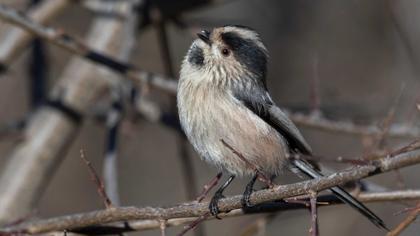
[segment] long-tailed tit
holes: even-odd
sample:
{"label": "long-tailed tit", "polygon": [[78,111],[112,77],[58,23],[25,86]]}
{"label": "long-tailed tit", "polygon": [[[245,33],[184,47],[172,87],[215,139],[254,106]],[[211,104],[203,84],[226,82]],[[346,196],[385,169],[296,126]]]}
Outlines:
{"label": "long-tailed tit", "polygon": [[[230,177],[216,193],[213,197],[209,207],[212,214],[217,216],[218,210],[217,204],[222,195],[223,190],[228,186],[235,176],[250,175],[254,177],[247,187],[243,199],[244,207],[249,206],[249,197],[252,192],[252,187],[258,175],[277,176],[287,169],[296,170],[311,178],[318,178],[322,176],[318,169],[306,160],[295,158],[288,158],[294,153],[305,155],[311,155],[311,149],[297,128],[280,108],[275,105],[268,92],[266,84],[267,51],[258,34],[250,28],[241,26],[225,26],[208,31],[199,32],[197,38],[192,44],[183,62],[179,80],[177,100],[181,124],[189,140],[203,159],[230,173]],[[384,222],[365,206],[340,187],[336,186],[330,189],[337,197],[357,210],[376,225],[386,229]],[[239,158],[226,144],[241,153],[245,159]]]}

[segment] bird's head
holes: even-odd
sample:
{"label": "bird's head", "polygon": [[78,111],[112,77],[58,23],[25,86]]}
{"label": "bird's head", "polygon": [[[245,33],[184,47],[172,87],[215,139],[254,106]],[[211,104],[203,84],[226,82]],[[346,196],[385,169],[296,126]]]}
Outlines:
{"label": "bird's head", "polygon": [[[250,28],[242,26],[226,26],[217,28],[210,31],[204,30],[197,34],[198,38],[193,42],[185,58],[182,69],[186,74],[202,75],[203,78],[211,78],[217,83],[236,79],[249,78],[254,78],[264,81],[265,77],[268,57],[266,49],[257,32]],[[181,78],[183,76],[181,70]]]}

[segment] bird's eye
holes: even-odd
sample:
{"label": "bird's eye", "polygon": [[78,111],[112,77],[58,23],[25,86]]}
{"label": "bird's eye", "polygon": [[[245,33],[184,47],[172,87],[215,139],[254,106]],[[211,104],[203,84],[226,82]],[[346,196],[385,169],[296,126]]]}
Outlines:
{"label": "bird's eye", "polygon": [[223,48],[221,51],[222,55],[226,57],[227,56],[229,56],[230,52],[230,50],[226,48]]}

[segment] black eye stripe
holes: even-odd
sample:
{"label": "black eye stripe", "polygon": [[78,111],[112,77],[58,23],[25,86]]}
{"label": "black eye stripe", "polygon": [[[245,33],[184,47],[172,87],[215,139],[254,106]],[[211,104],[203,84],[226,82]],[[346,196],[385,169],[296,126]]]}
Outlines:
{"label": "black eye stripe", "polygon": [[188,62],[190,62],[190,63],[198,66],[202,66],[204,63],[204,55],[203,51],[200,47],[196,46],[195,46],[191,48],[188,57]]}
{"label": "black eye stripe", "polygon": [[265,77],[266,72],[267,56],[264,50],[259,46],[251,40],[242,38],[241,36],[236,33],[232,32],[221,33],[221,38],[226,45],[232,50],[235,57],[240,63],[246,66],[248,70],[262,77]]}

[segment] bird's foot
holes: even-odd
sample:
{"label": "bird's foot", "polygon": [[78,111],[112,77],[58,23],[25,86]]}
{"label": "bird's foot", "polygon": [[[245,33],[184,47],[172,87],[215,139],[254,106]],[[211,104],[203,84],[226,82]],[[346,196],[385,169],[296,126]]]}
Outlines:
{"label": "bird's foot", "polygon": [[260,174],[256,173],[251,180],[246,186],[244,193],[242,197],[241,202],[243,208],[249,208],[253,206],[250,201],[251,194],[254,192],[253,187],[259,175]]}
{"label": "bird's foot", "polygon": [[215,218],[220,219],[221,219],[218,215],[220,212],[218,205],[219,200],[225,197],[221,192],[216,192],[212,198],[210,202],[209,207],[210,212]]}
{"label": "bird's foot", "polygon": [[241,204],[243,208],[249,208],[253,206],[253,204],[251,204],[250,199],[250,197],[253,191],[252,192],[252,189],[250,193],[244,193],[241,199]]}

